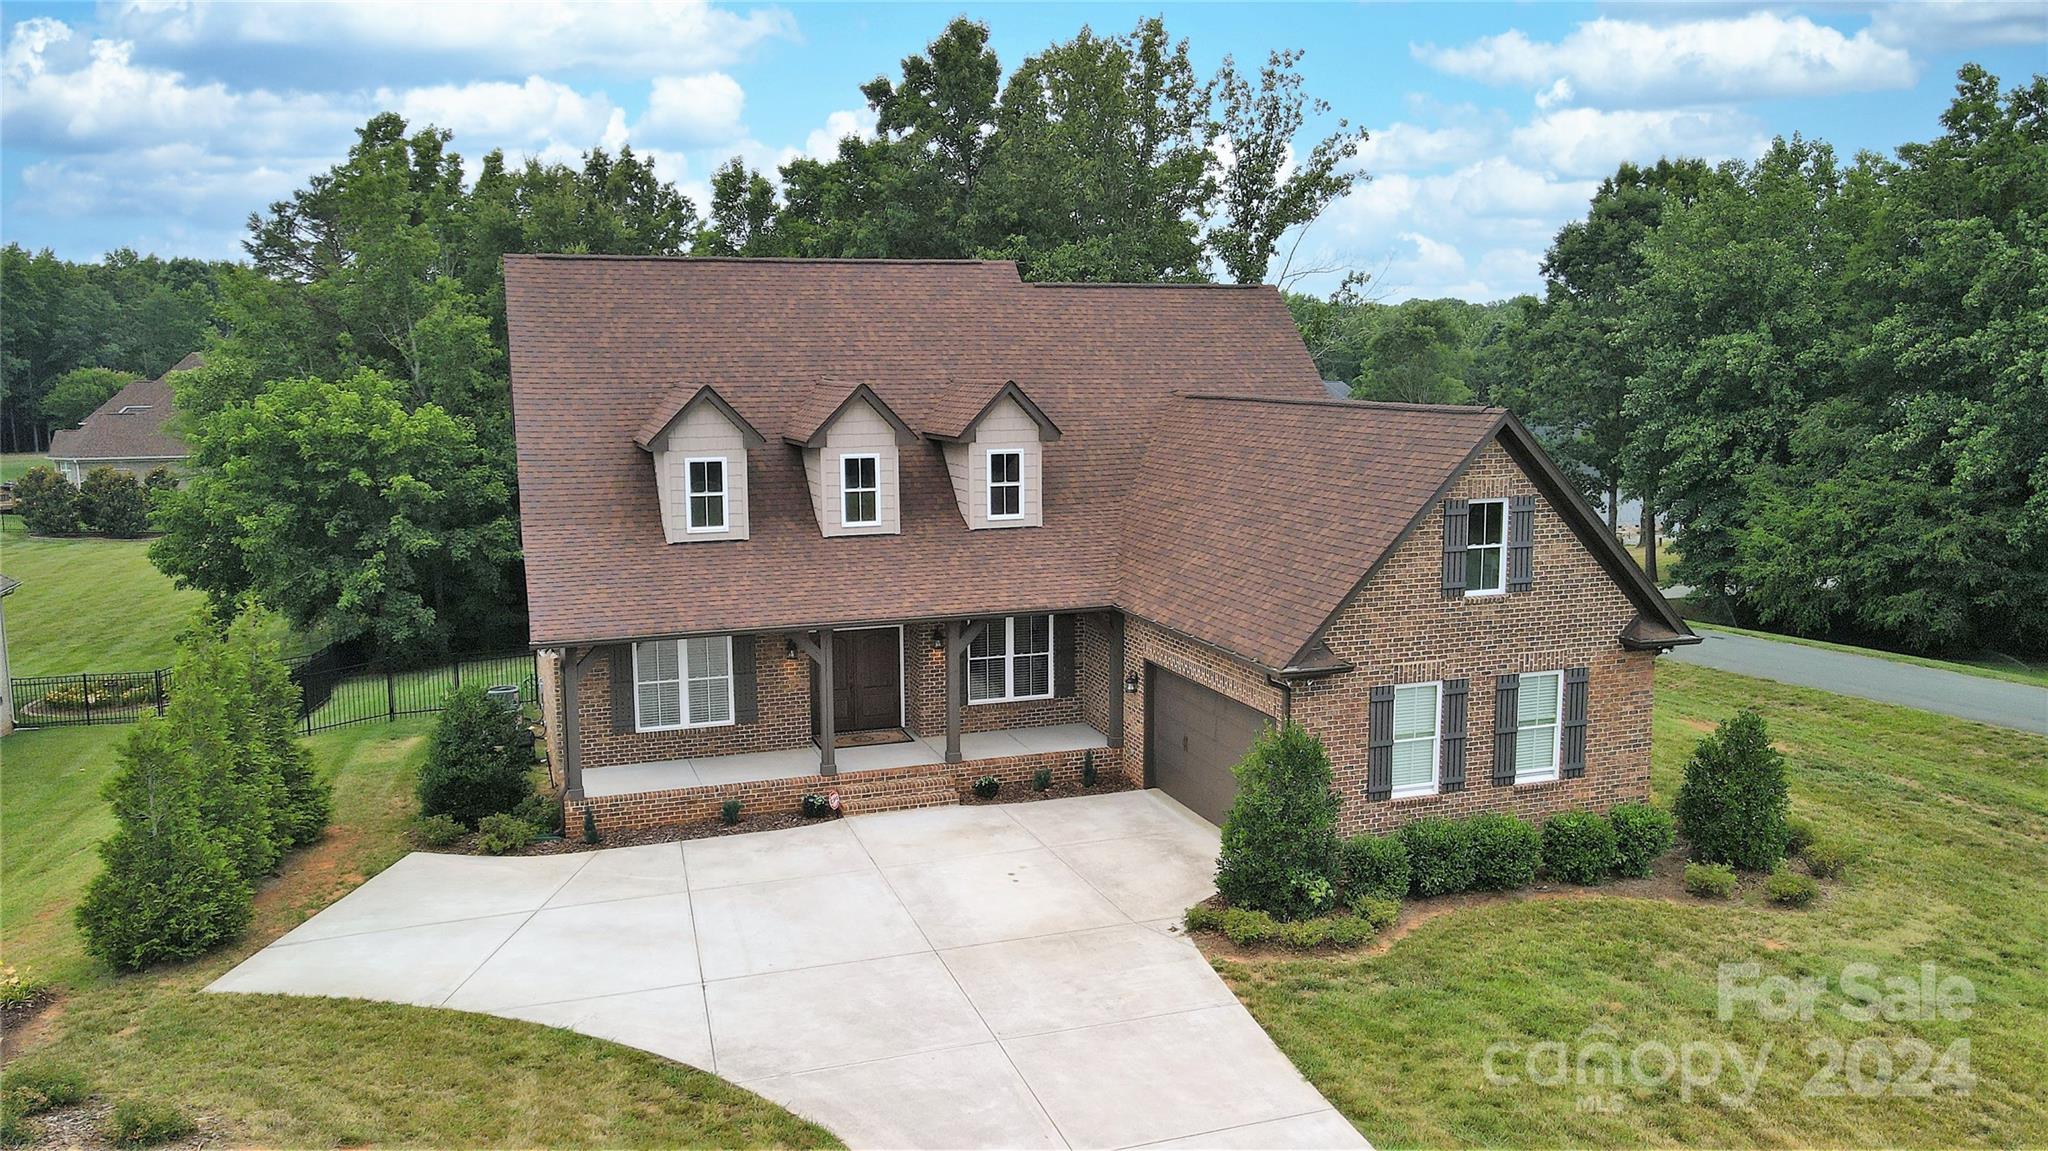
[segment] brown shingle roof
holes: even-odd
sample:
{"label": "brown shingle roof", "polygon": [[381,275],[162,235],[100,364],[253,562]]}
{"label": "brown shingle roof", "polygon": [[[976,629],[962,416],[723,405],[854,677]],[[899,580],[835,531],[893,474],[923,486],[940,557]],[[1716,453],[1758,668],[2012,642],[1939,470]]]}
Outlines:
{"label": "brown shingle roof", "polygon": [[1039,425],[1041,438],[1051,441],[1060,437],[1058,426],[1015,381],[1006,381],[990,384],[955,380],[931,398],[920,421],[919,430],[929,436],[943,440],[956,441],[966,439],[981,419],[1005,397],[1013,398],[1020,408]]}
{"label": "brown shingle roof", "polygon": [[891,404],[867,383],[828,378],[815,380],[802,394],[783,439],[796,446],[820,447],[831,424],[858,399],[872,401],[871,405],[878,414],[895,428],[901,443],[914,440],[916,432]]}
{"label": "brown shingle roof", "polygon": [[190,453],[184,442],[164,430],[174,411],[168,374],[201,366],[202,353],[188,354],[160,378],[131,382],[87,417],[78,428],[57,431],[52,437],[48,454],[51,459],[84,461],[118,459],[185,459]]}

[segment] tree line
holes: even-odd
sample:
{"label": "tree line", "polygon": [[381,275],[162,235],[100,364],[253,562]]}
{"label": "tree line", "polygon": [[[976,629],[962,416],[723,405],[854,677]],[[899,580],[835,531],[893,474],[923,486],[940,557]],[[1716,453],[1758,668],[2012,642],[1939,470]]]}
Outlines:
{"label": "tree line", "polygon": [[2001,91],[1997,77],[1966,66],[1936,138],[1843,162],[1824,141],[1781,137],[1755,162],[1625,164],[1601,184],[1584,217],[1560,229],[1543,262],[1544,292],[1481,307],[1454,301],[1412,301],[1390,308],[1343,297],[1289,301],[1319,366],[1363,397],[1504,405],[1522,415],[1610,512],[1626,496],[1642,500],[1651,564],[1658,523],[1674,536],[1680,556],[1670,575],[1736,621],[1916,650],[2048,650],[2048,328],[2048,78]]}

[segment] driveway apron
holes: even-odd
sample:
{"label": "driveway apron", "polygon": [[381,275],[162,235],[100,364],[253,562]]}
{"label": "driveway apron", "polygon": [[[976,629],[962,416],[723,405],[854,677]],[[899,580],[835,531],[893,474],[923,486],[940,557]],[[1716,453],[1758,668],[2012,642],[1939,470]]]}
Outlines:
{"label": "driveway apron", "polygon": [[224,975],[208,990],[355,997],[483,1012],[556,1026],[650,1051],[725,1077],[827,1127],[855,1148],[1077,1147],[1366,1147],[1366,1142],[1283,1057],[1176,925],[1180,909],[1210,893],[1217,831],[1155,790],[1008,805],[945,807],[861,816],[776,831],[576,854],[507,859],[413,853]]}

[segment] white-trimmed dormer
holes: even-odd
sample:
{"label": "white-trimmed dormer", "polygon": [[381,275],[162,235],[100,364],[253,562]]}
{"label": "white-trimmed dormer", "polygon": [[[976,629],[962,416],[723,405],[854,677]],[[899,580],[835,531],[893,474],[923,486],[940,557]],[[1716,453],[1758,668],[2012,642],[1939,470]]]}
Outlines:
{"label": "white-trimmed dormer", "polygon": [[665,538],[670,544],[744,540],[749,538],[748,476],[749,450],[765,443],[763,436],[708,384],[674,393],[640,430],[635,442],[651,453]]}
{"label": "white-trimmed dormer", "polygon": [[1044,443],[1058,441],[1061,433],[1046,414],[1013,380],[988,395],[958,388],[939,404],[927,421],[925,436],[941,443],[961,514],[969,530],[1041,526],[1044,514]]}
{"label": "white-trimmed dormer", "polygon": [[901,529],[900,448],[916,442],[916,432],[867,385],[824,381],[816,386],[797,416],[796,425],[783,439],[802,450],[812,506],[823,535],[827,537],[900,534]]}

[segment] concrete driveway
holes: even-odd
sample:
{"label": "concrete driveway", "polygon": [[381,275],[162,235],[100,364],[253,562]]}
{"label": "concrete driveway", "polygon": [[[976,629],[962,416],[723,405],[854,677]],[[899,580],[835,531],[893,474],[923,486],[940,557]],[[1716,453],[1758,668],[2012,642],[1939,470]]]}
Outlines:
{"label": "concrete driveway", "polygon": [[1367,1144],[1291,1066],[1188,941],[1171,932],[1182,909],[1210,893],[1217,831],[1156,791],[997,806],[949,807],[862,816],[779,831],[559,856],[509,859],[412,854],[223,976],[209,990],[360,997],[485,1012],[560,1026],[650,1051],[719,1074],[826,1126],[854,1147],[1363,1147]]}

